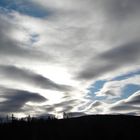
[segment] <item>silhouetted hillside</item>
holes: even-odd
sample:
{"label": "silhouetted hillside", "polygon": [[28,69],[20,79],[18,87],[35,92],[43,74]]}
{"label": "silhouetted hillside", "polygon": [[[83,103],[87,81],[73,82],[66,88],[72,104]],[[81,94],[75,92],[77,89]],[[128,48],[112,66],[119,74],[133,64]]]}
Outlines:
{"label": "silhouetted hillside", "polygon": [[96,115],[92,116],[85,116],[77,118],[62,119],[58,120],[57,119],[41,120],[41,119],[29,121],[15,121],[8,123],[4,123],[0,125],[0,140],[6,140],[4,139],[15,140],[59,140],[57,139],[63,140],[72,139],[70,140],[77,139],[83,139],[87,140],[88,139],[92,140],[105,139],[117,140],[122,139],[134,139],[132,140],[140,139],[140,117],[133,116],[117,115]]}

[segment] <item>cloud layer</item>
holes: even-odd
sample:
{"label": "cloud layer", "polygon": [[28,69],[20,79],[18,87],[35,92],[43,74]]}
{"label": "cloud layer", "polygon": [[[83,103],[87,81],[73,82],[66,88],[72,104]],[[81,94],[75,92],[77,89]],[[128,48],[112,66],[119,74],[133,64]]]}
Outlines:
{"label": "cloud layer", "polygon": [[[109,112],[103,108],[107,107],[112,113],[112,110],[118,112],[115,105],[120,104],[132,109],[131,111],[137,112],[138,108],[127,105],[121,102],[127,102],[124,96],[129,99],[133,98],[133,94],[128,96],[128,91],[122,93],[122,89],[129,84],[139,85],[139,73],[137,76],[131,75],[131,78],[123,79],[119,81],[115,77],[129,73],[133,73],[140,69],[140,44],[139,40],[140,30],[140,4],[139,0],[119,0],[115,1],[111,0],[58,0],[60,1],[54,0],[31,0],[30,2],[21,0],[18,2],[14,0],[12,3],[7,0],[4,3],[0,2],[0,75],[1,81],[0,86],[5,88],[0,88],[6,94],[1,94],[2,98],[6,98],[8,99],[0,103],[2,107],[0,110],[6,110],[6,105],[11,104],[10,112],[23,112],[19,110],[24,106],[25,112],[35,112],[32,114],[45,113],[46,109],[49,113],[60,114],[64,111],[69,112],[75,112],[98,113]],[[92,93],[92,88],[88,89],[98,80],[104,80],[107,82],[96,93]],[[26,103],[32,99],[43,98],[47,99],[47,103],[44,99],[42,105],[37,105],[34,103]],[[14,111],[14,107],[17,102],[18,106]],[[29,10],[30,6],[32,6],[32,10]],[[22,91],[22,95],[17,93]],[[10,89],[12,94],[8,93]],[[125,112],[125,108],[121,113]],[[4,112],[8,114],[8,110]],[[137,91],[134,95],[138,94]],[[21,96],[24,100],[20,99]],[[137,95],[135,98],[139,98]]]}

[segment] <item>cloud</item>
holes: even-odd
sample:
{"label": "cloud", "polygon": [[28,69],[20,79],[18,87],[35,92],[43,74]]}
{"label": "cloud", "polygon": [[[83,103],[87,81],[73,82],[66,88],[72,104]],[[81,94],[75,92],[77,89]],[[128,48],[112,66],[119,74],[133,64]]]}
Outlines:
{"label": "cloud", "polygon": [[[119,67],[123,67],[133,64],[131,65],[135,65],[139,64],[139,62],[140,56],[139,58],[140,50],[140,42],[136,42],[132,43],[133,42],[116,47],[108,51],[107,51],[96,57],[91,59],[85,66],[83,66],[84,68],[79,74],[77,78],[82,79],[93,79],[93,78],[101,76],[109,72],[121,68]],[[91,62],[95,60],[95,63],[91,63]]]}
{"label": "cloud", "polygon": [[49,89],[61,91],[68,91],[72,89],[72,87],[65,85],[61,85],[56,83],[45,77],[43,77],[43,76],[33,72],[31,70],[23,69],[25,68],[20,68],[13,66],[4,65],[0,65],[0,73],[1,77],[6,79],[12,81],[18,82],[29,85],[34,87],[34,86],[45,89]]}
{"label": "cloud", "polygon": [[0,112],[3,113],[19,112],[23,112],[22,106],[23,108],[24,106],[27,102],[34,102],[36,103],[45,102],[47,99],[37,93],[27,91],[23,90],[12,89],[4,87],[0,87],[0,97],[4,98],[5,100],[0,102]]}
{"label": "cloud", "polygon": [[95,93],[97,97],[98,96],[104,96],[108,98],[108,99],[111,98],[109,99],[116,98],[120,98],[124,96],[125,95],[129,94],[128,92],[124,93],[123,94],[123,89],[128,85],[138,85],[139,87],[140,76],[138,75],[134,76],[133,76],[127,79],[123,79],[119,81],[115,80],[116,81],[109,81],[105,83],[102,89],[99,89],[101,90]]}
{"label": "cloud", "polygon": [[[34,47],[34,51],[31,47],[26,47],[31,44],[28,44],[30,41],[27,39],[31,37],[30,36],[29,32],[25,31],[27,30],[22,27],[23,26],[18,24],[18,19],[16,19],[16,15],[19,15],[13,12],[9,14],[5,13],[6,14],[0,13],[0,37],[1,35],[0,42],[1,42],[0,49],[1,50],[0,53],[1,60],[0,63],[4,62],[3,61],[3,59],[8,63],[16,63],[20,62],[24,63],[29,61],[29,60],[33,62],[39,63],[40,62],[44,62],[49,59],[49,56],[38,50],[37,51]],[[13,18],[12,20],[8,20],[11,18]]]}
{"label": "cloud", "polygon": [[45,105],[41,107],[44,108],[44,114],[46,111],[52,113],[56,112],[58,114],[62,114],[64,112],[73,112],[74,107],[81,103],[81,101],[77,99],[71,99],[67,100],[64,100],[58,103],[55,103],[51,105]]}
{"label": "cloud", "polygon": [[116,103],[115,103],[109,107],[109,111],[113,113],[127,113],[125,114],[129,113],[134,112],[138,115],[140,115],[139,108],[140,110],[140,93],[139,91],[135,93],[126,99],[119,101]]}
{"label": "cloud", "polygon": [[130,104],[135,105],[139,105],[140,103],[140,92],[136,92],[136,93],[132,95],[132,96],[127,99],[127,103]]}
{"label": "cloud", "polygon": [[88,106],[87,107],[84,112],[86,112],[88,114],[119,114],[136,115],[140,115],[140,110],[139,112],[140,106],[140,92],[138,91],[134,93],[130,96],[128,98],[117,101],[114,103],[106,103],[103,101],[99,101],[97,100],[92,103]]}
{"label": "cloud", "polygon": [[135,115],[140,115],[140,110],[139,112],[140,106],[140,92],[138,91],[132,94],[132,95],[125,99],[120,100],[114,103],[105,103],[101,101],[96,101],[90,104],[87,108],[85,112],[93,114],[93,113],[96,114],[126,114],[130,115],[128,114]]}
{"label": "cloud", "polygon": [[106,4],[107,13],[111,19],[112,20],[114,19],[115,21],[120,20],[118,21],[122,20],[126,20],[126,18],[129,18],[133,16],[139,16],[136,14],[140,13],[140,12],[139,8],[140,4],[139,0],[134,0],[133,2],[130,0],[119,0],[117,1],[107,0],[103,3]]}
{"label": "cloud", "polygon": [[81,101],[77,99],[78,100],[74,99],[71,99],[67,100],[63,100],[57,103],[51,104],[49,104],[49,99],[48,102],[47,100],[48,104],[36,105],[26,104],[23,109],[25,111],[24,113],[28,115],[29,114],[33,115],[34,116],[39,116],[37,115],[45,116],[47,112],[47,114],[53,114],[57,116],[59,117],[57,118],[62,118],[63,113],[65,112],[69,113],[70,111],[72,115],[73,113],[73,117],[75,116],[76,118],[76,114],[79,115],[77,114],[81,115],[79,114],[83,115],[82,114],[84,115],[84,113],[79,111],[76,111],[74,108],[78,105],[82,103]]}
{"label": "cloud", "polygon": [[106,108],[108,108],[109,104],[108,104],[103,101],[95,100],[96,101],[92,101],[88,106],[87,105],[84,111],[86,114],[106,114],[105,111]]}

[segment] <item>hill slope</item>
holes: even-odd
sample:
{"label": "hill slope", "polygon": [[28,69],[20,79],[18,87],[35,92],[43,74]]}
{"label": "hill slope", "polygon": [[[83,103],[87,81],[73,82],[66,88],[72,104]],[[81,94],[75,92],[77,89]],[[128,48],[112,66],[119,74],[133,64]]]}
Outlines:
{"label": "hill slope", "polygon": [[18,139],[33,140],[40,140],[38,139],[45,140],[54,140],[59,139],[61,140],[66,139],[64,140],[71,139],[83,139],[87,140],[88,139],[92,140],[101,139],[110,139],[114,140],[123,139],[135,139],[133,140],[139,139],[140,135],[140,117],[133,116],[115,115],[97,115],[93,116],[83,116],[83,117],[58,120],[39,121],[31,122],[17,122],[6,124],[1,124],[0,127],[0,138],[1,140],[10,139],[14,140]]}

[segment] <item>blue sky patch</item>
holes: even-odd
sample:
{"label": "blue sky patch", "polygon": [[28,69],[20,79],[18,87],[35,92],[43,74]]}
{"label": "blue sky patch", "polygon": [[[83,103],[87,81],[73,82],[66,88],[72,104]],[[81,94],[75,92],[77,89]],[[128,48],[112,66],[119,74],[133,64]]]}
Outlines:
{"label": "blue sky patch", "polygon": [[97,81],[91,85],[92,86],[88,89],[93,93],[94,93],[100,90],[101,88],[102,90],[102,88],[107,81],[103,80],[99,80]]}
{"label": "blue sky patch", "polygon": [[108,81],[105,80],[99,80],[95,82],[87,89],[89,90],[89,94],[88,94],[90,98],[99,99],[100,100],[104,98],[105,97],[97,97],[95,93],[101,90],[106,82]]}
{"label": "blue sky patch", "polygon": [[9,0],[0,0],[0,7],[4,8],[10,11],[14,10],[20,13],[31,16],[36,17],[43,18],[41,17],[46,17],[50,15],[50,11],[48,11],[45,9],[44,9],[41,7],[35,4],[30,1],[26,0],[21,0],[23,1],[19,0],[11,0],[13,1]]}
{"label": "blue sky patch", "polygon": [[129,85],[126,85],[122,90],[123,95],[122,93],[122,99],[128,98],[130,96],[136,92],[140,90],[140,85],[131,84],[127,84]]}
{"label": "blue sky patch", "polygon": [[[106,97],[100,97],[96,96],[96,95],[95,93],[101,90],[103,87],[105,83],[109,82],[109,81],[103,80],[99,80],[95,82],[88,88],[89,92],[89,98],[98,100],[102,100]],[[129,84],[125,85],[121,92],[122,92],[121,100],[122,99],[123,99],[127,98],[139,90],[140,90],[140,85],[132,84]],[[140,70],[137,71],[121,75],[116,77],[111,80],[110,81],[119,81],[127,79],[132,77],[136,75],[140,75]]]}

